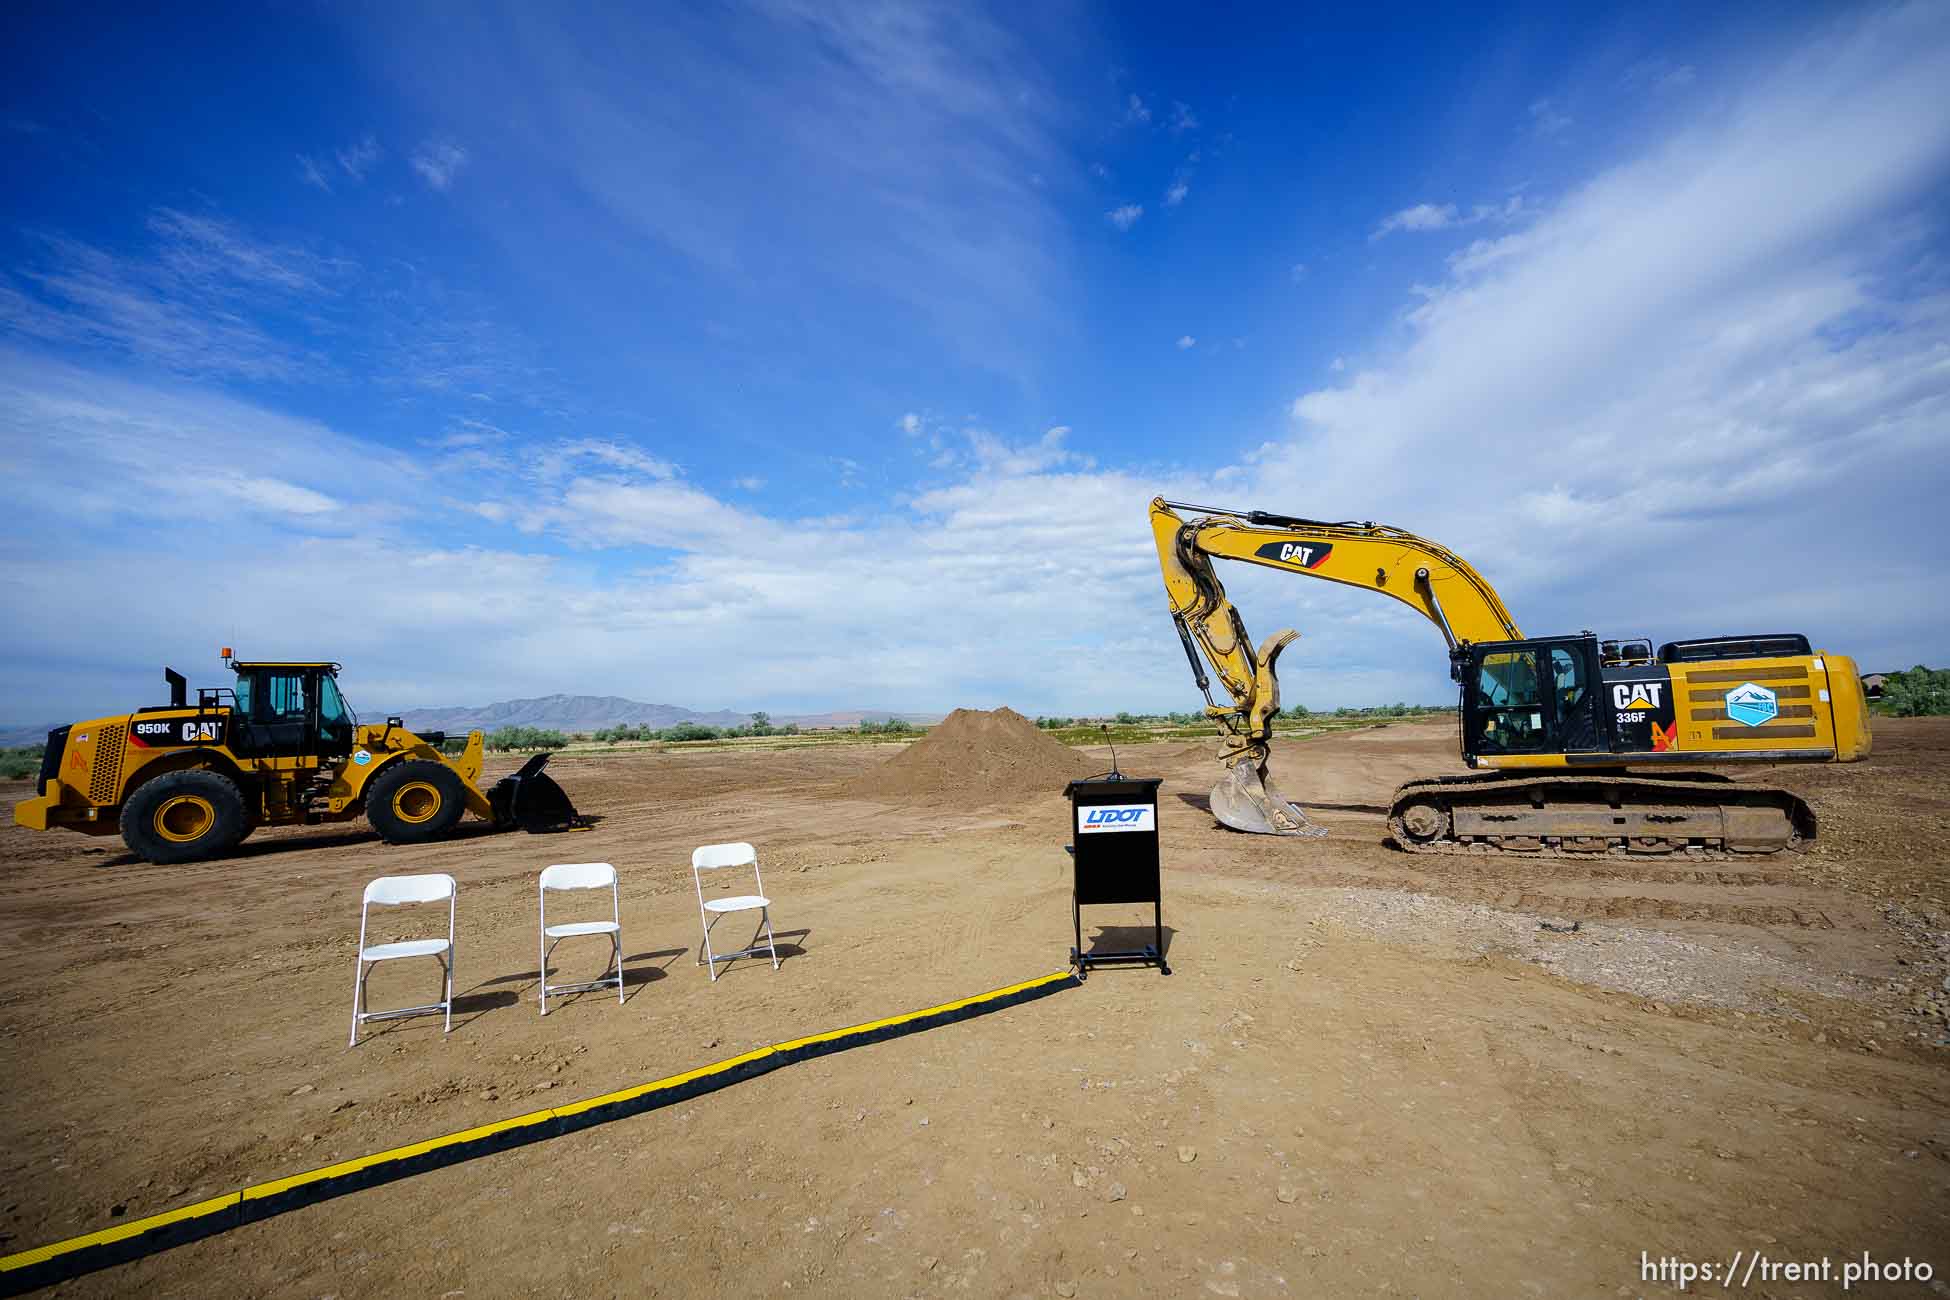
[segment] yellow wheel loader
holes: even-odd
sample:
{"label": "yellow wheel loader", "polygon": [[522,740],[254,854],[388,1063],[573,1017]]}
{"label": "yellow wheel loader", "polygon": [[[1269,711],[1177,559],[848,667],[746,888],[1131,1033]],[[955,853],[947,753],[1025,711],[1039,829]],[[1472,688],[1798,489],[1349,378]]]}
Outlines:
{"label": "yellow wheel loader", "polygon": [[130,851],[152,863],[175,864],[224,856],[259,826],[320,824],[364,817],[387,842],[413,845],[443,838],[468,812],[501,826],[559,830],[583,821],[536,761],[484,794],[478,784],[484,748],[482,732],[472,731],[458,757],[444,754],[444,733],[415,734],[394,717],[382,724],[360,724],[337,689],[338,663],[238,661],[225,649],[223,658],[235,674],[235,687],[201,689],[191,706],[185,677],[165,668],[172,701],[127,715],[82,721],[49,732],[36,796],[16,804],[15,823],[36,830],[60,828],[96,835],[120,834]]}

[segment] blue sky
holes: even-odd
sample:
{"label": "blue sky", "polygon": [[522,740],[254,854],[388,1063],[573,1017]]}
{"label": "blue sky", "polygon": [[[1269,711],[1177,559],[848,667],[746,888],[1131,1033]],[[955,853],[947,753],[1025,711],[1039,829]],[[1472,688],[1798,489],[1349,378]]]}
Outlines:
{"label": "blue sky", "polygon": [[[0,719],[37,721],[153,699],[162,660],[213,680],[215,648],[345,660],[347,690],[370,710],[565,691],[784,712],[839,707],[1189,708],[1197,699],[1170,628],[1142,515],[1154,492],[1322,517],[1376,518],[1442,540],[1491,576],[1527,631],[1667,636],[1796,629],[1875,668],[1950,658],[1941,501],[1950,484],[1949,8],[1564,8],[1386,11],[777,3],[584,12],[583,7],[326,5],[182,12],[9,11],[0,113],[0,444],[8,518]],[[1255,636],[1296,625],[1285,693],[1314,707],[1448,697],[1439,635],[1390,603],[1286,577],[1228,574]]]}

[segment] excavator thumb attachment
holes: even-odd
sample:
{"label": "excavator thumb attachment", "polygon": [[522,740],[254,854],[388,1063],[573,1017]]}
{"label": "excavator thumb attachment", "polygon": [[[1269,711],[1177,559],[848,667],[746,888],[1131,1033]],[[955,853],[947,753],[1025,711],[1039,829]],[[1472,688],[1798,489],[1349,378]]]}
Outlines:
{"label": "excavator thumb attachment", "polygon": [[1314,825],[1300,808],[1282,795],[1274,784],[1255,763],[1247,759],[1230,766],[1227,776],[1212,789],[1209,806],[1216,820],[1241,832],[1315,838],[1326,835],[1325,828]]}
{"label": "excavator thumb attachment", "polygon": [[545,752],[534,755],[514,774],[496,783],[489,793],[495,824],[504,829],[518,826],[531,834],[585,828],[590,820],[578,814],[565,792],[544,770],[550,756]]}
{"label": "excavator thumb attachment", "polygon": [[1232,829],[1250,833],[1310,837],[1324,836],[1325,829],[1313,825],[1299,807],[1286,799],[1268,777],[1264,757],[1279,707],[1278,658],[1299,633],[1287,628],[1265,639],[1254,658],[1255,675],[1246,709],[1245,736],[1240,738],[1241,748],[1227,755],[1228,773],[1211,791],[1210,808],[1216,819]]}

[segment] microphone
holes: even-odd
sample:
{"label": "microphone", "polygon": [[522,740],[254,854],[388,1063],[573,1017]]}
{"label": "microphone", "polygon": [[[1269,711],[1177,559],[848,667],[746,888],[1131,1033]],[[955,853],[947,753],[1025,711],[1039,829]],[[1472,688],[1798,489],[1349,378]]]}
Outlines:
{"label": "microphone", "polygon": [[1109,776],[1113,779],[1123,779],[1119,769],[1115,749],[1114,740],[1109,740],[1109,728],[1108,723],[1100,724],[1100,730],[1105,734],[1111,750],[1112,766]]}

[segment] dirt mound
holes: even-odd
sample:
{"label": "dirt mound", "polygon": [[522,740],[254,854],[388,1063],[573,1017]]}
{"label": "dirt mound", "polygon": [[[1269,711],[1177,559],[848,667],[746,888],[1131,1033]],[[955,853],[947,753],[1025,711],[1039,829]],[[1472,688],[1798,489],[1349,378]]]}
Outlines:
{"label": "dirt mound", "polygon": [[949,798],[963,804],[995,804],[1060,792],[1067,781],[1092,774],[1091,759],[1038,730],[1032,721],[1006,707],[992,711],[958,709],[893,758],[843,784],[840,792],[848,796],[900,803]]}

